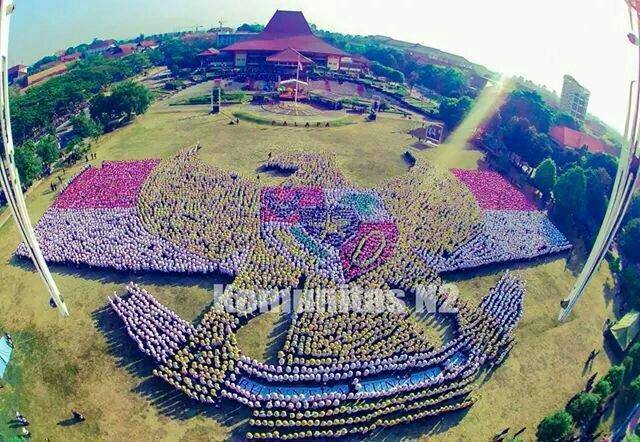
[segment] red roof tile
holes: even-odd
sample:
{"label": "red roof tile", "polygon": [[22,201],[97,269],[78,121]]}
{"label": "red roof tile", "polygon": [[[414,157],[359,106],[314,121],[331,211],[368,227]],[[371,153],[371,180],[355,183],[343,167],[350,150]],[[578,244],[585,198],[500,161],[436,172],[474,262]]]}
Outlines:
{"label": "red roof tile", "polygon": [[72,54],[66,55],[64,55],[60,57],[60,61],[65,63],[68,62],[76,61],[76,60],[80,59],[82,54],[79,52],[77,52]]}
{"label": "red roof tile", "polygon": [[572,129],[564,126],[555,126],[551,128],[550,133],[551,138],[559,144],[568,148],[579,149],[586,145],[589,151],[593,153],[606,153],[617,156],[618,152],[616,148],[592,136]]}
{"label": "red roof tile", "polygon": [[220,54],[220,53],[221,52],[214,48],[210,48],[198,54],[198,56],[204,57],[211,56],[216,56]]}
{"label": "red roof tile", "polygon": [[312,60],[304,56],[294,49],[288,48],[276,54],[266,58],[266,62],[281,63],[297,63],[299,60],[301,64],[313,64]]}
{"label": "red roof tile", "polygon": [[113,49],[111,53],[106,55],[108,59],[109,58],[123,58],[134,53],[136,49],[136,44],[122,44]]}
{"label": "red roof tile", "polygon": [[317,54],[341,56],[347,56],[345,52],[328,44],[313,34],[309,25],[301,11],[282,11],[278,10],[261,33],[252,39],[235,43],[223,49],[223,51],[267,51],[271,52],[282,51],[292,48],[304,54]]}
{"label": "red roof tile", "polygon": [[144,40],[140,42],[139,45],[144,48],[149,48],[158,46],[158,43],[154,40]]}
{"label": "red roof tile", "polygon": [[89,49],[101,49],[110,47],[114,45],[115,45],[115,40],[111,39],[107,39],[109,40],[97,40],[92,43],[89,47]]}

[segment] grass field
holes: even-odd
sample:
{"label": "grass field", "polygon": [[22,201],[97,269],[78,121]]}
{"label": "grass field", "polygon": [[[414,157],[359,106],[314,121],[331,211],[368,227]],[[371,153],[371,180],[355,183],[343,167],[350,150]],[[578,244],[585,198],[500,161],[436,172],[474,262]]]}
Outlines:
{"label": "grass field", "polygon": [[[247,415],[233,404],[219,409],[194,406],[161,382],[150,377],[151,368],[126,337],[117,317],[106,309],[106,297],[132,280],[141,284],[187,320],[195,320],[211,300],[211,289],[219,280],[213,278],[130,274],[64,266],[52,268],[70,309],[71,317],[63,320],[49,307],[41,283],[31,266],[11,258],[19,239],[12,220],[0,226],[0,331],[10,331],[17,345],[4,388],[0,389],[0,440],[9,439],[18,432],[7,423],[17,409],[29,418],[35,440],[69,441],[84,440],[172,440],[189,441],[222,440],[242,435],[235,431]],[[607,268],[603,268],[567,324],[558,325],[556,319],[561,298],[568,292],[575,276],[563,258],[518,268],[528,285],[524,317],[516,332],[517,344],[506,362],[476,390],[480,400],[469,412],[375,434],[377,439],[485,440],[506,427],[528,427],[525,438],[532,439],[539,418],[563,404],[581,388],[590,374],[583,372],[583,363],[592,348],[602,349],[602,326],[611,309],[610,293],[612,282]],[[371,186],[408,170],[402,154],[407,150],[445,167],[475,168],[482,155],[466,146],[474,124],[482,120],[499,95],[497,89],[483,94],[476,109],[447,144],[435,149],[412,147],[413,139],[406,133],[419,123],[392,117],[381,117],[378,121],[325,129],[275,128],[244,122],[232,127],[224,116],[211,116],[201,107],[171,107],[161,102],[130,126],[104,136],[94,146],[99,160],[167,157],[182,147],[201,142],[203,160],[248,176],[257,174],[260,163],[276,148],[335,152],[340,168],[358,185]],[[286,324],[282,316],[276,312],[252,320],[239,334],[240,347],[251,356],[268,360]],[[492,268],[464,278],[454,278],[464,297],[475,303],[498,278],[501,270]],[[38,219],[53,201],[47,179],[27,198],[32,219]],[[89,420],[81,425],[68,425],[71,408],[83,409]],[[610,364],[604,352],[596,360],[593,369],[602,374]],[[280,178],[261,173],[264,184],[278,182]]]}

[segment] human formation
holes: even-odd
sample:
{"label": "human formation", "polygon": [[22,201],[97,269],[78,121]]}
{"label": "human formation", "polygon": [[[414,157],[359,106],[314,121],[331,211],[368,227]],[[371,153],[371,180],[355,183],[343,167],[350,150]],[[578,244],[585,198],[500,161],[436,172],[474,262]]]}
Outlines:
{"label": "human formation", "polygon": [[[523,313],[524,285],[508,272],[474,309],[462,301],[455,301],[454,339],[438,347],[427,347],[423,341],[410,351],[399,342],[388,342],[395,352],[380,351],[378,343],[400,335],[378,336],[358,343],[359,353],[341,353],[344,335],[340,330],[333,331],[332,346],[325,349],[328,358],[285,357],[285,349],[276,365],[261,363],[242,354],[234,335],[242,320],[236,316],[213,308],[206,313],[201,323],[195,326],[181,320],[146,291],[135,285],[127,286],[128,296],[122,299],[116,295],[109,301],[123,321],[129,334],[137,343],[141,351],[156,360],[160,366],[154,373],[196,401],[212,404],[224,398],[241,403],[252,410],[247,437],[251,439],[278,439],[289,440],[369,434],[376,430],[466,408],[474,404],[473,384],[483,369],[501,363],[514,345],[513,331]],[[358,316],[352,316],[350,322],[358,324]],[[375,326],[384,327],[381,321]]]}
{"label": "human formation", "polygon": [[[230,399],[253,409],[248,437],[256,439],[293,439],[356,435],[473,405],[473,382],[482,370],[502,362],[514,344],[512,332],[522,314],[523,284],[508,272],[475,309],[459,299],[451,306],[455,338],[441,345],[428,338],[412,310],[394,295],[392,287],[418,297],[418,288],[441,284],[441,273],[499,262],[533,258],[566,250],[570,244],[539,209],[495,173],[467,171],[446,172],[420,161],[405,174],[384,182],[376,189],[364,189],[349,181],[339,169],[334,155],[279,150],[268,155],[265,167],[291,171],[280,186],[263,187],[260,182],[201,162],[194,147],[163,161],[109,162],[98,168],[89,167],[71,181],[36,227],[47,260],[123,270],[193,273],[223,272],[234,277],[232,284],[196,325],[182,320],[141,287],[128,285],[126,297],[114,296],[108,300],[142,353],[157,361],[155,374],[193,399],[207,404]],[[236,341],[236,331],[262,310],[254,308],[229,310],[227,305],[276,305],[284,300],[282,290],[304,289],[291,315],[291,323],[273,366],[244,356]],[[436,291],[434,305],[441,308],[446,302],[445,294]]]}

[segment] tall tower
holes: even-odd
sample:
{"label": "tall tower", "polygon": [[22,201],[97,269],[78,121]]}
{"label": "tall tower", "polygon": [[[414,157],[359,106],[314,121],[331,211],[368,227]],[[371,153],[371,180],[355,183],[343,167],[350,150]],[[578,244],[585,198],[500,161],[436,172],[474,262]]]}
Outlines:
{"label": "tall tower", "polygon": [[563,111],[575,118],[578,122],[583,123],[586,117],[590,95],[590,91],[582,86],[571,75],[565,75],[562,92],[560,106]]}

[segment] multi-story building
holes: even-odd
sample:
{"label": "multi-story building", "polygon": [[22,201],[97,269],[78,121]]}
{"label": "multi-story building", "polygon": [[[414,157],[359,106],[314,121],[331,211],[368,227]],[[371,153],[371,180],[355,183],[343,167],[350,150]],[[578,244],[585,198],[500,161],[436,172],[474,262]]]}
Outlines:
{"label": "multi-story building", "polygon": [[570,75],[565,75],[564,80],[561,98],[560,109],[573,117],[582,124],[586,117],[590,95],[590,91],[581,85]]}

